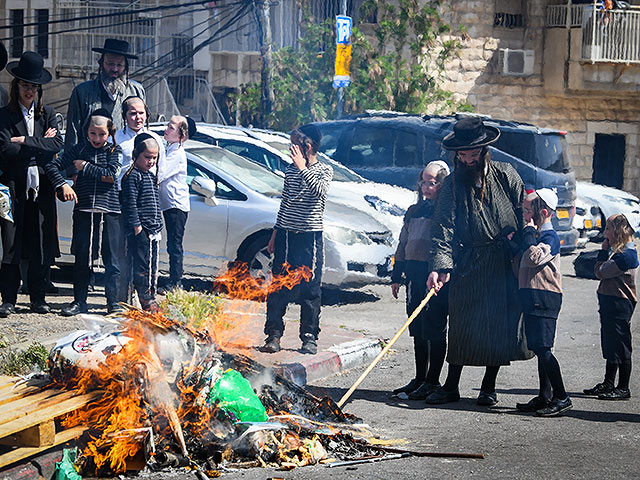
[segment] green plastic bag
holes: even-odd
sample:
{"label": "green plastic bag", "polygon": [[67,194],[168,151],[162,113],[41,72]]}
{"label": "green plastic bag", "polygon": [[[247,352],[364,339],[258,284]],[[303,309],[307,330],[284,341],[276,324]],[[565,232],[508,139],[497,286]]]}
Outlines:
{"label": "green plastic bag", "polygon": [[61,461],[56,463],[55,472],[55,480],[82,480],[82,477],[77,472],[74,466],[77,454],[77,448],[64,448]]}
{"label": "green plastic bag", "polygon": [[218,406],[228,413],[233,414],[237,421],[248,422],[262,422],[268,419],[265,409],[260,400],[254,391],[249,381],[244,378],[237,370],[229,369],[221,376],[211,389],[209,393],[208,400],[210,404],[218,403]]}

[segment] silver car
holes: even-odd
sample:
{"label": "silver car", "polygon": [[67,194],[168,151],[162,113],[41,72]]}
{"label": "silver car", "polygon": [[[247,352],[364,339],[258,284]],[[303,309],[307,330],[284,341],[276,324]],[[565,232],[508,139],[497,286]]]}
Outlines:
{"label": "silver car", "polygon": [[[186,144],[188,167],[188,181],[191,192],[191,206],[184,239],[184,267],[187,274],[211,276],[223,272],[230,261],[239,260],[247,262],[255,275],[268,276],[272,259],[265,250],[278,212],[284,179],[246,159],[221,148],[189,140]],[[323,284],[344,287],[387,281],[393,253],[391,232],[372,217],[360,211],[327,201],[325,217],[325,262],[323,276]],[[72,202],[58,202],[59,235],[64,262],[72,261],[70,254]],[[161,250],[161,268],[168,269],[167,251]]]}

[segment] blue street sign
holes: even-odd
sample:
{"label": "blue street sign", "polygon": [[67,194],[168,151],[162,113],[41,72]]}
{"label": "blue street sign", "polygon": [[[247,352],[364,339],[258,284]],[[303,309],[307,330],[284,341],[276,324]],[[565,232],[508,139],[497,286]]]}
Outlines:
{"label": "blue street sign", "polygon": [[333,79],[333,88],[342,88],[346,87],[350,85],[350,78],[349,76],[345,76],[335,75]]}
{"label": "blue street sign", "polygon": [[337,44],[349,44],[350,40],[352,24],[352,19],[348,16],[338,15],[336,18],[337,40]]}

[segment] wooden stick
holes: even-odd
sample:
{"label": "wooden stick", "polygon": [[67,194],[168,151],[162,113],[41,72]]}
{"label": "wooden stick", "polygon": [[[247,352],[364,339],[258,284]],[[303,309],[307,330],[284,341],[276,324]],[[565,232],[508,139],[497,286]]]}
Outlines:
{"label": "wooden stick", "polygon": [[432,288],[401,328],[383,349],[376,357],[354,384],[343,396],[337,404],[340,409],[357,388],[360,384],[377,364],[414,320],[427,304],[431,298],[435,293],[435,289]]}

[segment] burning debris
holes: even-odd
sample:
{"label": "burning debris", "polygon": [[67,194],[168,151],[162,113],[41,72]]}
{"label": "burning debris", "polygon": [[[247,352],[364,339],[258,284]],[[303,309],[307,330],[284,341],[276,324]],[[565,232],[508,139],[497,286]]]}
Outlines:
{"label": "burning debris", "polygon": [[320,399],[231,348],[237,341],[232,332],[239,327],[228,319],[217,297],[189,292],[185,295],[200,295],[210,308],[199,312],[199,319],[188,318],[180,306],[163,304],[164,313],[149,313],[131,309],[121,319],[87,318],[87,329],[63,338],[52,351],[49,360],[51,380],[59,387],[76,390],[80,393],[101,391],[100,399],[64,417],[64,427],[85,426],[89,429],[79,441],[80,449],[76,463],[82,473],[88,475],[110,475],[146,468],[154,470],[184,467],[195,470],[201,478],[217,476],[226,468],[245,468],[257,466],[277,466],[284,470],[331,460],[335,461],[380,454],[379,450],[358,439],[370,437],[371,433],[353,416],[345,413],[328,397]]}

